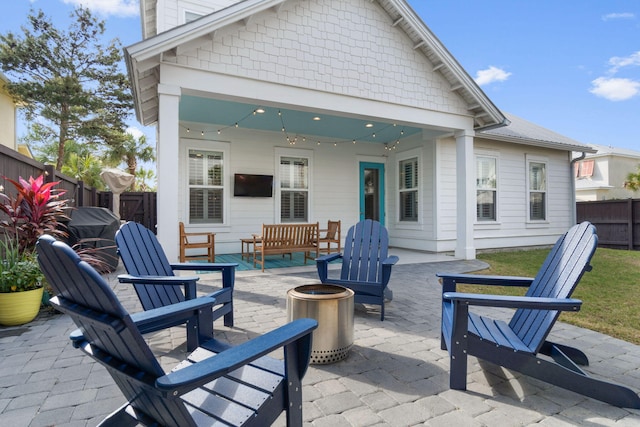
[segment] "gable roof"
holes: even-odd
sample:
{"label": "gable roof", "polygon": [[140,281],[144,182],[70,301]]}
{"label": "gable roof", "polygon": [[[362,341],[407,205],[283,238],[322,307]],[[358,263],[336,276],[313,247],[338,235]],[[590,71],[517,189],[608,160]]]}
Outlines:
{"label": "gable roof", "polygon": [[488,139],[513,143],[523,144],[572,151],[590,153],[594,153],[597,151],[590,146],[582,143],[516,116],[508,113],[504,113],[508,121],[510,122],[508,126],[492,129],[484,130],[477,133],[478,137],[485,137]]}
{"label": "gable roof", "polygon": [[[145,125],[154,124],[158,118],[158,109],[157,86],[159,82],[159,65],[163,55],[175,55],[209,41],[214,37],[217,31],[232,25],[245,25],[258,13],[272,13],[277,14],[286,0],[244,0],[191,22],[171,29],[125,48],[125,58],[132,85],[136,114],[139,121]],[[391,25],[400,29],[409,37],[415,50],[421,51],[433,66],[432,71],[441,74],[450,85],[450,90],[456,93],[465,103],[470,114],[474,119],[474,129],[479,130],[505,125],[506,120],[502,112],[498,109],[412,9],[404,0],[377,0],[378,4],[389,15]]]}

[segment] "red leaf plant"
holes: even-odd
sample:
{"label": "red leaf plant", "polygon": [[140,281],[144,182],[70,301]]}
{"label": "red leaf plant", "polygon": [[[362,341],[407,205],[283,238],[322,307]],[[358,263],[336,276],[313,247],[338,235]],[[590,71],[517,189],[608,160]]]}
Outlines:
{"label": "red leaf plant", "polygon": [[0,212],[5,213],[0,220],[0,226],[4,231],[7,237],[17,239],[20,252],[32,252],[39,237],[45,233],[59,238],[68,236],[61,221],[69,221],[69,218],[65,212],[67,208],[67,199],[59,200],[65,191],[53,188],[60,183],[60,181],[44,183],[44,174],[36,178],[30,177],[28,181],[20,177],[18,182],[3,176],[4,179],[15,187],[17,194],[12,197],[0,192]]}

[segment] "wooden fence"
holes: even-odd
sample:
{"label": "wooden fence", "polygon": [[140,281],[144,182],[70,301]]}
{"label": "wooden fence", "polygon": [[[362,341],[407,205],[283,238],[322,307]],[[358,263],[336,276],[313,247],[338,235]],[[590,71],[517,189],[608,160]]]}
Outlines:
{"label": "wooden fence", "polygon": [[[61,181],[57,188],[67,191],[65,196],[68,200],[68,205],[72,207],[95,206],[103,207],[113,210],[113,194],[109,192],[99,192],[94,188],[84,185],[83,181],[61,174],[53,166],[43,164],[0,144],[0,184],[4,188],[3,192],[9,195],[14,195],[16,191],[10,183],[6,182],[5,176],[16,181],[21,177],[26,179],[44,174],[46,182]],[[156,193],[144,192],[129,192],[120,195],[120,216],[122,220],[130,220],[138,222],[155,232],[157,220],[156,199]]]}
{"label": "wooden fence", "polygon": [[599,246],[619,249],[640,250],[640,199],[622,199],[620,200],[592,201],[593,202],[579,202],[576,204],[577,218],[578,222],[585,221],[589,221],[596,226],[599,242]]}

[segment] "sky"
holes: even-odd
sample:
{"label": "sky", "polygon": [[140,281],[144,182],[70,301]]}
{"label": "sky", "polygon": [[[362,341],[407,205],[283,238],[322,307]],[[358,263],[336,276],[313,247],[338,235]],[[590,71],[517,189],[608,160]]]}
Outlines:
{"label": "sky", "polygon": [[[640,0],[408,0],[409,4],[498,108],[586,144],[597,144],[640,151]],[[68,25],[70,12],[78,3],[88,7],[106,22],[108,40],[117,37],[125,47],[142,39],[138,0],[11,0],[0,15],[0,33],[19,32],[31,7],[43,10],[58,28]],[[131,126],[146,134],[148,141],[155,141],[154,129],[141,127],[132,117]]]}

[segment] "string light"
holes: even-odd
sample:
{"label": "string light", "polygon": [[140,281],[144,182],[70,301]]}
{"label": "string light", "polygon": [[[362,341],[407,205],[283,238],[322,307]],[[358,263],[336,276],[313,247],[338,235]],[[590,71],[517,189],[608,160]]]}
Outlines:
{"label": "string light", "polygon": [[[382,132],[391,127],[395,128],[399,126],[395,123],[384,125],[377,129],[372,129],[375,125],[370,122],[366,122],[365,127],[372,130],[368,133],[347,140],[331,141],[326,141],[316,140],[316,145],[320,146],[326,143],[331,143],[335,147],[344,143],[351,142],[354,146],[360,140],[365,140],[368,138],[377,138],[377,134]],[[202,129],[199,134],[204,137],[208,133],[216,132],[220,136],[223,131],[229,128],[239,128],[243,122],[253,116],[266,113],[265,109],[261,107],[257,107],[240,119],[234,122],[230,125],[213,130]],[[281,126],[281,132],[285,134],[286,141],[291,145],[296,145],[299,139],[306,143],[306,136],[302,135],[291,135],[287,132],[287,128],[285,124],[285,117],[281,110],[277,110],[277,114],[280,120]],[[384,143],[384,150],[389,151],[394,150],[400,143],[400,139],[404,134],[404,127],[399,132],[399,137],[396,138],[395,143]],[[316,121],[321,120],[321,116],[313,116],[312,120]],[[185,127],[181,125],[186,131],[187,134],[191,132],[190,127]]]}

